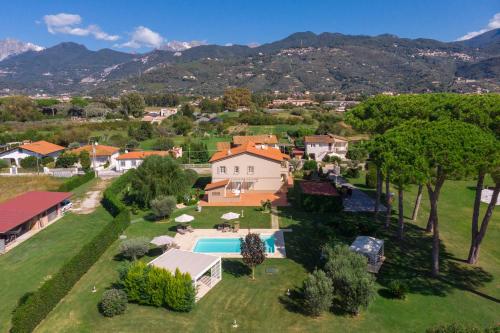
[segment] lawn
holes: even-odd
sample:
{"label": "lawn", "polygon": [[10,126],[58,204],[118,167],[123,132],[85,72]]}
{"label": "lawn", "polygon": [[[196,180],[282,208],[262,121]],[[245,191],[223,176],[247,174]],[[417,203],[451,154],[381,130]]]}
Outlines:
{"label": "lawn", "polygon": [[[198,303],[194,311],[188,314],[175,313],[151,307],[131,305],[125,314],[111,319],[102,317],[96,307],[103,290],[117,280],[116,268],[121,264],[116,257],[119,240],[109,249],[40,326],[37,332],[132,332],[142,330],[151,332],[178,331],[194,332],[205,331],[230,331],[232,320],[237,319],[240,332],[268,331],[313,332],[333,331],[352,332],[423,332],[429,326],[452,322],[466,322],[484,326],[499,322],[499,304],[500,250],[497,245],[500,234],[499,223],[492,223],[482,248],[479,266],[471,267],[462,263],[467,253],[474,181],[456,181],[445,184],[440,201],[441,233],[443,241],[442,256],[442,276],[438,280],[429,278],[431,238],[422,231],[428,211],[426,197],[417,223],[407,225],[406,242],[400,243],[393,238],[394,228],[387,230],[380,228],[375,235],[386,240],[386,261],[377,277],[378,295],[372,305],[355,318],[340,313],[324,315],[316,319],[305,316],[300,311],[294,291],[300,285],[306,274],[319,264],[320,246],[325,243],[350,243],[354,237],[341,237],[331,224],[337,219],[344,223],[365,219],[373,220],[370,215],[304,213],[288,208],[281,210],[281,226],[293,229],[292,233],[284,233],[288,259],[270,259],[257,268],[257,280],[250,281],[247,270],[239,260],[223,260],[223,280]],[[165,233],[165,225],[141,220],[131,225],[126,231],[128,237],[143,236],[150,237]],[[410,285],[410,293],[404,301],[386,298],[384,290],[390,280],[395,278],[406,280]],[[199,218],[201,225],[214,223],[222,211],[204,209]],[[415,194],[415,187],[407,190],[405,206],[409,214]],[[278,267],[278,274],[265,274],[265,267]],[[285,292],[290,287],[293,297],[286,297]],[[98,289],[97,293],[89,292],[95,284]],[[211,217],[202,221],[204,213]],[[149,262],[152,255],[142,259]]]}
{"label": "lawn", "polygon": [[[195,207],[191,206],[182,209],[176,210],[171,218],[156,222],[154,223],[165,226],[170,233],[175,233],[177,223],[173,220],[178,216],[184,214],[192,215],[195,219],[191,224],[194,228],[205,229],[216,228],[216,225],[222,222],[221,216],[226,213],[233,212],[241,214],[243,210],[243,217],[233,221],[239,221],[241,229],[249,227],[254,228],[270,228],[271,224],[270,220],[271,218],[269,213],[263,213],[256,207],[203,207],[201,212],[196,211]],[[133,218],[133,221],[150,221],[154,219],[147,211],[144,215],[144,219],[138,218]]]}
{"label": "lawn", "polygon": [[24,294],[34,291],[48,278],[53,274],[87,242],[96,235],[111,217],[103,208],[99,208],[94,214],[82,215],[69,214],[32,237],[7,253],[0,256],[0,284],[1,288],[0,299],[0,332],[7,332],[10,325],[10,319],[11,313],[18,301]]}
{"label": "lawn", "polygon": [[50,176],[46,176],[4,176],[0,177],[0,203],[7,199],[14,197],[28,191],[52,191],[57,189],[65,180],[64,178],[57,178]]}

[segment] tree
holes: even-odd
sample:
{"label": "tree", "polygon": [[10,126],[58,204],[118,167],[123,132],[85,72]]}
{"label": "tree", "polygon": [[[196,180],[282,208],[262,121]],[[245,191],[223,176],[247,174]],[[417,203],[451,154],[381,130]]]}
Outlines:
{"label": "tree", "polygon": [[142,117],[145,108],[145,104],[144,99],[142,95],[136,92],[132,92],[120,96],[120,101],[123,111],[126,116],[130,116],[131,115],[136,118]]}
{"label": "tree", "polygon": [[190,132],[193,127],[193,123],[191,119],[191,118],[185,116],[181,116],[175,118],[171,126],[175,129],[175,133],[179,135],[186,135]]}
{"label": "tree", "polygon": [[227,89],[224,93],[223,99],[224,107],[229,110],[234,111],[241,107],[249,107],[251,104],[251,93],[249,89],[243,88],[234,88],[232,89]]}
{"label": "tree", "polygon": [[243,258],[244,263],[251,268],[252,272],[252,280],[256,279],[255,278],[255,266],[262,264],[266,257],[266,252],[265,245],[258,234],[252,233],[248,233],[245,237],[240,239],[241,247],[241,254]]}
{"label": "tree", "polygon": [[357,315],[361,308],[366,308],[374,298],[376,290],[373,276],[367,272],[367,259],[362,255],[352,252],[347,245],[339,245],[332,248],[325,248],[324,253],[326,257],[325,272],[332,282],[334,294],[340,303],[342,309],[350,313]]}
{"label": "tree", "polygon": [[155,150],[160,150],[167,151],[172,149],[175,145],[174,141],[170,138],[166,137],[161,137],[156,140],[154,147]]}
{"label": "tree", "polygon": [[74,166],[74,164],[78,162],[78,157],[76,154],[69,152],[65,152],[58,157],[56,161],[56,167],[61,168],[68,168]]}
{"label": "tree", "polygon": [[318,168],[317,163],[315,160],[308,160],[304,162],[303,166],[303,170],[308,171],[317,171]]}
{"label": "tree", "polygon": [[20,164],[22,168],[29,169],[33,169],[37,167],[39,162],[37,157],[33,156],[28,156],[20,161]]}
{"label": "tree", "polygon": [[81,97],[76,96],[71,99],[70,104],[75,107],[81,108],[82,109],[86,107],[89,103],[89,101],[88,100]]}
{"label": "tree", "polygon": [[119,250],[122,256],[126,258],[132,259],[134,262],[139,257],[141,257],[147,253],[149,249],[149,240],[143,236],[138,238],[128,239],[123,241],[120,245]]}
{"label": "tree", "polygon": [[489,144],[491,136],[476,126],[459,121],[455,121],[443,120],[445,121],[427,122],[422,123],[418,132],[421,137],[420,142],[426,142],[422,147],[422,153],[426,161],[426,167],[425,171],[427,179],[426,182],[430,203],[430,215],[429,219],[431,223],[433,235],[432,260],[432,272],[433,276],[439,275],[439,249],[440,245],[438,211],[438,202],[442,187],[446,179],[452,178],[457,178],[472,174],[477,166],[474,162],[485,158],[483,150],[479,148]]}
{"label": "tree", "polygon": [[170,157],[148,156],[144,161],[135,171],[131,179],[129,198],[142,207],[148,207],[153,199],[162,196],[175,196],[180,199],[188,192],[192,185],[191,180],[177,162]]}
{"label": "tree", "polygon": [[89,152],[84,150],[83,149],[80,153],[79,157],[81,166],[84,171],[86,171],[90,170],[91,165],[91,161]]}
{"label": "tree", "polygon": [[141,122],[138,126],[134,125],[135,126],[129,126],[128,131],[128,135],[133,138],[139,141],[143,141],[152,138],[153,134],[153,126],[151,123],[147,122]]}
{"label": "tree", "polygon": [[[477,204],[477,213],[476,210],[476,203],[474,209],[471,232],[471,241],[470,248],[467,261],[469,264],[473,264],[477,263],[479,257],[480,247],[482,241],[485,237],[489,222],[491,218],[499,196],[500,190],[500,166],[496,166],[496,168],[492,170],[491,175],[495,184],[493,191],[491,200],[487,208],[481,223],[479,226],[479,204]],[[478,183],[482,191],[482,181],[480,182],[478,178]],[[480,190],[477,187],[476,192],[476,200],[477,202],[477,192]],[[479,201],[480,199],[480,193],[479,195]]]}
{"label": "tree", "polygon": [[[425,144],[418,132],[418,124],[413,122],[409,122],[393,129],[386,131],[383,135],[376,137],[371,147],[377,152],[382,169],[386,171],[386,178],[396,185],[398,192],[398,238],[402,240],[404,231],[404,214],[403,209],[404,187],[411,183],[422,183],[425,179],[425,173],[426,161],[421,146]],[[388,199],[388,218],[390,221],[391,215],[391,198]]]}
{"label": "tree", "polygon": [[312,274],[308,274],[307,279],[303,282],[302,291],[304,299],[304,310],[308,313],[314,316],[318,316],[325,311],[328,311],[332,304],[333,298],[333,289],[331,280],[327,276],[323,270],[315,270]]}
{"label": "tree", "polygon": [[119,289],[109,289],[104,292],[102,298],[101,302],[99,304],[99,308],[102,314],[107,317],[112,317],[124,313],[127,307],[127,301],[128,303],[127,294],[123,290]]}
{"label": "tree", "polygon": [[175,197],[173,196],[161,196],[157,198],[152,200],[150,204],[153,214],[158,218],[162,218],[170,216],[174,210],[177,202]]}
{"label": "tree", "polygon": [[196,111],[195,107],[190,104],[186,103],[187,104],[183,104],[180,109],[180,113],[184,116],[191,119],[195,119],[194,115],[195,109]]}

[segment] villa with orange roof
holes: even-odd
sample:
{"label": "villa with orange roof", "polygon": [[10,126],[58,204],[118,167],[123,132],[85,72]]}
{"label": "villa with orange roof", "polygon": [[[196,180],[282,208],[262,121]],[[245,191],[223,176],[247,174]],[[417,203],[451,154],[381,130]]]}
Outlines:
{"label": "villa with orange roof", "polygon": [[119,148],[110,146],[96,144],[94,145],[86,145],[72,150],[72,153],[79,154],[83,151],[87,151],[89,153],[93,167],[97,169],[97,168],[101,168],[107,165],[112,168],[116,166],[116,161],[119,155]]}
{"label": "villa with orange roof", "polygon": [[289,156],[284,154],[278,149],[264,145],[258,145],[248,140],[246,143],[233,147],[218,151],[211,157],[210,161],[212,173],[212,182],[206,186],[206,200],[209,204],[216,203],[224,203],[233,204],[242,200],[245,196],[253,193],[257,193],[273,195],[287,188],[290,177],[289,172]]}
{"label": "villa with orange roof", "polygon": [[175,147],[168,151],[139,151],[127,152],[118,156],[117,161],[116,167],[116,171],[123,172],[127,171],[131,169],[135,169],[143,163],[144,159],[150,156],[171,156],[176,159],[182,157],[182,147]]}
{"label": "villa with orange roof", "polygon": [[65,147],[61,146],[45,141],[38,141],[30,143],[24,144],[15,148],[0,153],[0,159],[4,159],[9,161],[13,165],[20,166],[20,160],[30,156],[33,156],[39,159],[47,157],[51,157],[55,159],[64,151]]}

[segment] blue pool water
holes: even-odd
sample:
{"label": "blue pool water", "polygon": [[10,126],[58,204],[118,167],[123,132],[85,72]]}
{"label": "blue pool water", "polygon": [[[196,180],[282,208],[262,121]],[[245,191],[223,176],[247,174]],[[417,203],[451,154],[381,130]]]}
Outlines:
{"label": "blue pool water", "polygon": [[[202,253],[240,253],[240,238],[200,238],[197,242],[194,248],[193,252]],[[274,236],[262,236],[261,238],[265,245],[267,253],[275,253],[275,240]]]}

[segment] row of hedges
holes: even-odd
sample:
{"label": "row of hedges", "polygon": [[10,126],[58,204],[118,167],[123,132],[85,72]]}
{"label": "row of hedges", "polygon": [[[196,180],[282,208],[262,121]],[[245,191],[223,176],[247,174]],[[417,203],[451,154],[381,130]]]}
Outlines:
{"label": "row of hedges", "polygon": [[[95,263],[107,249],[130,224],[130,214],[128,209],[121,203],[111,209],[105,208],[115,217],[105,227],[72,258],[62,266],[60,270],[50,279],[45,282],[37,291],[21,299],[18,305],[13,312],[11,333],[19,333],[32,332],[36,327],[71,289],[74,285]],[[123,183],[119,177],[111,187],[114,187],[115,183]]]}
{"label": "row of hedges", "polygon": [[74,176],[70,178],[62,184],[59,186],[58,191],[63,192],[68,192],[90,181],[95,178],[95,172],[91,171],[84,174],[86,175],[80,176]]}
{"label": "row of hedges", "polygon": [[127,208],[120,199],[120,195],[123,191],[123,189],[127,187],[133,174],[134,170],[132,169],[121,176],[117,179],[105,190],[103,194],[103,198],[101,202],[104,207],[112,216],[116,216],[122,211]]}
{"label": "row of hedges", "polygon": [[158,307],[162,306],[170,309],[174,311],[187,312],[191,311],[195,304],[196,290],[193,285],[191,277],[188,273],[181,273],[177,268],[175,275],[164,269],[148,265],[139,261],[135,261],[123,272],[121,272],[121,284],[127,294],[129,301],[145,305],[150,305]]}

